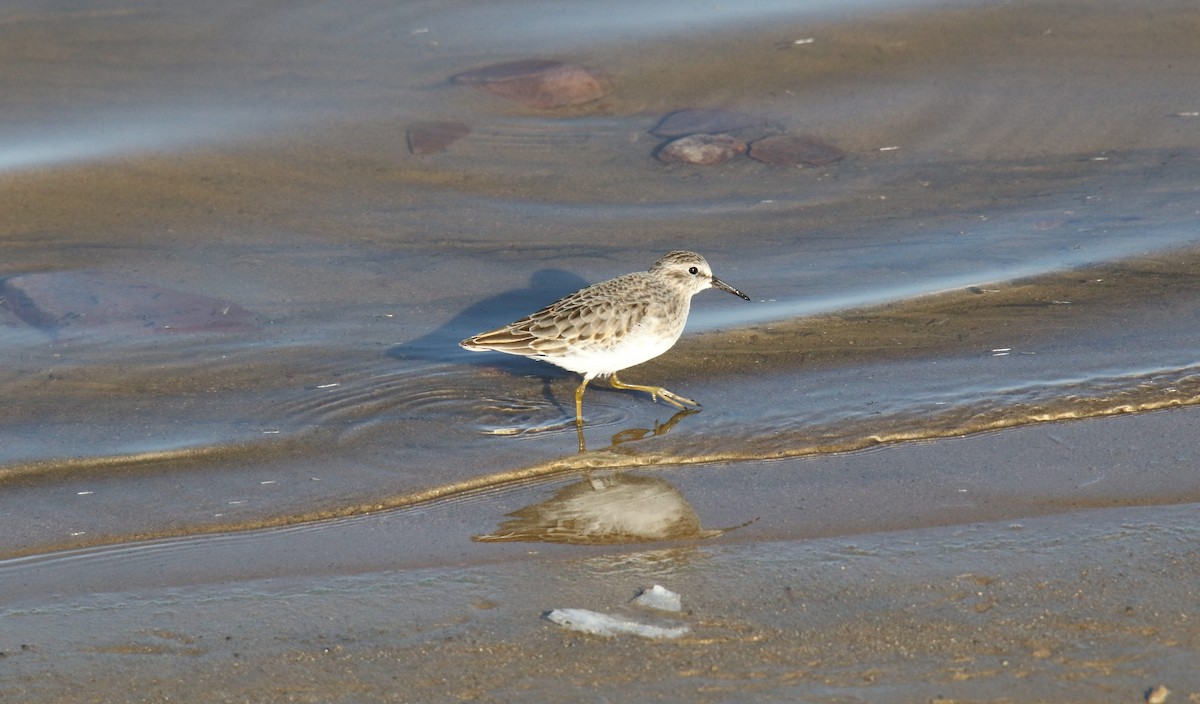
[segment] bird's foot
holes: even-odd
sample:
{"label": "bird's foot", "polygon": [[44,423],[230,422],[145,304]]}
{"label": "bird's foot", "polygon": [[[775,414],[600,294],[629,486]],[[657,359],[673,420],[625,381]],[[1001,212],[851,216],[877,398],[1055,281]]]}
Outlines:
{"label": "bird's foot", "polygon": [[664,401],[681,410],[691,407],[700,407],[699,403],[693,400],[680,396],[660,387],[650,387],[650,391],[652,399],[656,400],[660,395]]}
{"label": "bird's foot", "polygon": [[642,391],[650,394],[653,400],[657,401],[660,397],[666,402],[679,409],[685,409],[689,407],[699,407],[700,403],[669,391],[662,387],[622,383],[614,373],[609,380],[610,384],[613,388]]}

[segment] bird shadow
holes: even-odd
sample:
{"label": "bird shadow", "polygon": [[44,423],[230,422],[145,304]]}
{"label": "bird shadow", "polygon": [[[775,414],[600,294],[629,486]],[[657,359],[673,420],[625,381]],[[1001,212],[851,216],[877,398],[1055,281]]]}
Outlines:
{"label": "bird shadow", "polygon": [[461,349],[458,342],[473,334],[498,328],[518,319],[586,286],[588,282],[576,274],[557,269],[543,269],[532,273],[528,287],[504,292],[471,305],[438,327],[412,340],[391,347],[386,354],[393,359],[444,362],[453,360],[477,366],[503,366],[524,369],[543,368],[544,364],[516,356],[499,353],[482,354]]}
{"label": "bird shadow", "polygon": [[587,281],[576,274],[559,269],[542,269],[531,274],[528,287],[506,291],[471,305],[438,327],[415,339],[394,346],[385,353],[392,359],[433,362],[448,362],[486,368],[501,368],[511,373],[541,379],[543,397],[561,411],[574,415],[573,403],[569,409],[553,393],[551,383],[569,373],[543,362],[518,356],[495,352],[480,353],[461,349],[459,342],[473,334],[498,328],[520,318],[588,285]]}

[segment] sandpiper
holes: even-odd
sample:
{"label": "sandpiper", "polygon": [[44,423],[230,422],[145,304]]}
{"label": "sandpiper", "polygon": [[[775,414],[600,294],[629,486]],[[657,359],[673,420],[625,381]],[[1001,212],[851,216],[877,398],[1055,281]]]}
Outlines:
{"label": "sandpiper", "polygon": [[613,388],[641,390],[680,409],[701,404],[660,387],[622,383],[616,373],[659,356],[671,348],[682,334],[688,316],[692,295],[713,286],[749,301],[749,297],[714,276],[706,260],[695,252],[676,250],[663,255],[648,271],[631,273],[581,289],[530,315],[495,330],[478,334],[462,341],[460,346],[473,351],[496,351],[538,359],[581,374],[583,379],[575,394],[577,428],[582,429],[582,397],[589,382],[595,377],[607,377]]}

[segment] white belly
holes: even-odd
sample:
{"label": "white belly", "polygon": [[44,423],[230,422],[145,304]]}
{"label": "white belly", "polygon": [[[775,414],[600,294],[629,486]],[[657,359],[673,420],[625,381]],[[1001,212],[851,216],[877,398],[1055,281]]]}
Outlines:
{"label": "white belly", "polygon": [[584,347],[579,347],[562,356],[544,357],[544,360],[566,369],[583,374],[589,378],[599,376],[603,377],[647,361],[661,355],[674,345],[683,331],[682,323],[670,330],[655,324],[639,325],[615,345],[609,346],[600,341],[595,341]]}

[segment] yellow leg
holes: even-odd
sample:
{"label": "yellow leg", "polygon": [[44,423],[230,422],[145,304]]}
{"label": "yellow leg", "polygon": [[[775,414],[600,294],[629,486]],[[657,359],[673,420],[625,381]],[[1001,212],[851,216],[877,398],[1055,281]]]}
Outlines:
{"label": "yellow leg", "polygon": [[582,400],[585,389],[590,380],[588,377],[585,377],[577,389],[575,394],[576,414],[576,424],[581,427],[583,422],[582,417]]}
{"label": "yellow leg", "polygon": [[627,384],[621,382],[615,373],[610,376],[610,384],[613,388],[648,392],[655,401],[660,397],[665,401],[677,408],[683,409],[689,406],[700,406],[699,402],[675,394],[661,387]]}
{"label": "yellow leg", "polygon": [[587,385],[590,380],[588,377],[584,377],[583,381],[577,389],[575,394],[576,408],[576,420],[579,449],[579,453],[586,453],[585,440],[583,430],[582,407],[582,398]]}

